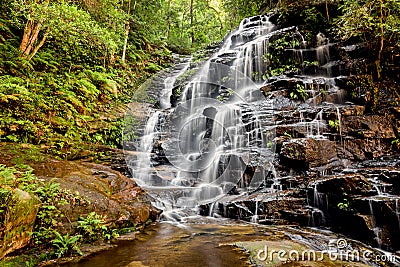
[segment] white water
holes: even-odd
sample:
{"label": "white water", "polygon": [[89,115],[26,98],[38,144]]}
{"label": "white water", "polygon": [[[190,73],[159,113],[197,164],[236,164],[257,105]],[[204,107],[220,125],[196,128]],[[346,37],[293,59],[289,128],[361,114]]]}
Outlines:
{"label": "white water", "polygon": [[164,81],[164,88],[161,93],[160,102],[160,107],[163,109],[167,109],[171,107],[171,97],[173,93],[173,89],[176,81],[178,77],[185,73],[189,67],[192,59],[192,57],[187,58],[183,59],[183,62],[179,63],[177,67],[180,69],[177,73],[172,75],[172,76],[167,77]]}
{"label": "white water", "polygon": [[[259,80],[268,69],[268,63],[263,59],[268,55],[270,39],[292,32],[302,40],[300,52],[307,50],[304,39],[295,27],[279,29],[269,21],[268,16],[256,16],[242,21],[238,30],[234,31],[227,37],[219,50],[197,70],[194,76],[183,86],[179,89],[182,93],[175,107],[171,107],[171,97],[177,79],[189,69],[189,63],[185,62],[169,77],[165,79],[159,102],[162,110],[153,114],[149,119],[139,147],[140,152],[136,163],[132,166],[133,176],[141,186],[158,199],[158,205],[167,215],[173,210],[193,208],[202,203],[212,203],[208,214],[212,216],[216,207],[215,202],[233,189],[241,193],[251,192],[264,184],[266,180],[272,177],[271,191],[282,191],[283,187],[274,168],[275,147],[273,143],[276,125],[273,100],[264,96],[260,89],[265,83]],[[306,104],[314,104],[322,90],[337,90],[333,78],[329,78],[325,77],[299,76],[295,78],[302,84],[310,97]],[[317,112],[314,118],[305,118],[300,108],[300,122],[293,124],[307,129],[305,136],[311,138],[325,138],[324,133],[326,126],[322,109]],[[329,62],[329,41],[320,33],[317,37],[318,47],[313,50],[321,68]],[[161,155],[155,155],[153,147],[156,142],[166,163],[159,164],[155,159]],[[252,177],[245,176],[244,171],[248,165],[257,170]],[[253,214],[254,221],[258,219],[258,206]],[[320,201],[318,195],[313,201]],[[325,84],[322,89],[319,84]],[[297,51],[293,56],[298,57]]]}
{"label": "white water", "polygon": [[371,226],[373,233],[374,231],[375,239],[379,247],[380,248],[382,244],[381,233],[382,229],[376,225],[376,218],[373,209],[373,201],[371,198],[369,201],[369,205],[371,217]]}
{"label": "white water", "polygon": [[[273,124],[273,118],[271,101],[266,101],[256,84],[251,80],[251,72],[265,72],[265,64],[253,57],[260,58],[267,52],[269,34],[275,26],[264,16],[244,20],[237,31],[233,32],[226,40],[221,49],[202,66],[182,90],[181,98],[175,108],[170,112],[160,111],[166,119],[161,133],[157,133],[155,122],[160,115],[157,111],[148,121],[144,135],[141,140],[140,151],[147,152],[138,157],[136,166],[131,166],[138,183],[161,198],[165,209],[193,207],[200,203],[212,201],[229,192],[242,178],[246,164],[262,158],[258,168],[271,167],[266,163],[273,154],[272,147],[267,147],[274,137],[273,129],[267,127]],[[160,141],[166,157],[171,164],[169,174],[161,173],[157,167],[153,165],[151,157],[152,143]],[[188,68],[188,63],[175,75],[165,79],[160,101],[163,110],[171,109],[170,100],[175,82]],[[219,64],[220,56],[228,53],[234,55],[231,66]],[[248,181],[247,185],[260,186],[263,176],[253,181]],[[251,34],[251,41],[245,38]],[[268,128],[269,136],[264,135]]]}

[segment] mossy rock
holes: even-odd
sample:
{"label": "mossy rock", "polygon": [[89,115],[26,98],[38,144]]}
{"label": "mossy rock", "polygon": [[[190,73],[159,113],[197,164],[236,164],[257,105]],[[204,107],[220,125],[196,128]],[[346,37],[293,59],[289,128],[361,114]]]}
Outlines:
{"label": "mossy rock", "polygon": [[38,211],[40,205],[40,201],[37,197],[33,196],[26,192],[19,189],[15,189],[10,203],[9,208],[6,212],[4,223],[4,233],[0,242],[0,260],[7,254],[24,247],[29,243]]}

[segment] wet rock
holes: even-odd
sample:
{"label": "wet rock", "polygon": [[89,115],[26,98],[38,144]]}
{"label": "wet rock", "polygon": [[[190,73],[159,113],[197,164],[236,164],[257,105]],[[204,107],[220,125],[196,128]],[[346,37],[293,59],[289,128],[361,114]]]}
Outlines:
{"label": "wet rock", "polygon": [[53,160],[53,161],[36,165],[33,165],[36,175],[42,179],[49,180],[56,178],[55,182],[60,183],[60,187],[70,190],[72,192],[79,192],[79,195],[88,200],[88,203],[72,203],[59,207],[65,216],[63,229],[68,229],[68,225],[77,221],[80,216],[84,216],[93,211],[101,215],[106,216],[107,223],[115,225],[119,227],[129,226],[137,224],[143,224],[149,220],[156,220],[160,214],[159,210],[151,206],[152,199],[138,186],[133,179],[128,178],[120,173],[113,170],[110,167],[98,164],[83,162],[75,162],[59,161]]}
{"label": "wet rock", "polygon": [[350,137],[345,137],[343,140],[343,148],[341,148],[341,157],[346,158],[352,160],[360,161],[377,158],[384,155],[389,155],[393,152],[390,140],[378,139],[362,139]]}
{"label": "wet rock", "polygon": [[355,105],[344,105],[346,106],[342,106],[339,108],[341,116],[359,116],[364,114],[365,112],[365,106]]}
{"label": "wet rock", "polygon": [[376,115],[366,115],[364,116],[348,116],[343,119],[342,132],[343,134],[361,138],[375,138],[390,139],[396,137],[393,127],[394,118],[390,116]]}
{"label": "wet rock", "polygon": [[350,195],[370,195],[371,193],[372,187],[370,183],[363,175],[359,174],[355,174],[351,175],[334,176],[326,178],[327,179],[317,181],[315,185],[316,185],[318,192],[333,195],[337,195],[341,196],[345,193]]}
{"label": "wet rock", "polygon": [[265,224],[285,224],[296,223],[302,225],[309,225],[309,214],[300,212],[305,204],[306,200],[299,196],[285,196],[284,194],[280,196],[274,193],[258,193],[250,195],[229,195],[222,198],[215,204],[204,204],[200,206],[201,215],[218,214],[224,217],[249,221]]}
{"label": "wet rock", "polygon": [[385,249],[398,248],[400,245],[400,240],[397,238],[400,233],[400,229],[398,213],[398,204],[395,198],[381,196],[383,197],[359,198],[352,200],[352,205],[358,212],[354,215],[360,218],[358,226],[355,229],[359,228],[364,229],[365,235],[361,240],[367,241],[375,245]]}
{"label": "wet rock", "polygon": [[33,196],[28,193],[17,188],[13,192],[12,199],[5,215],[4,228],[0,234],[0,260],[6,255],[14,251],[22,248],[28,245],[30,240],[40,203],[39,199]]}
{"label": "wet rock", "polygon": [[282,148],[280,154],[281,160],[284,164],[291,167],[302,166],[315,167],[328,164],[329,162],[333,160],[337,157],[336,148],[336,143],[329,140],[323,139],[302,138],[297,139],[292,139],[282,144]]}

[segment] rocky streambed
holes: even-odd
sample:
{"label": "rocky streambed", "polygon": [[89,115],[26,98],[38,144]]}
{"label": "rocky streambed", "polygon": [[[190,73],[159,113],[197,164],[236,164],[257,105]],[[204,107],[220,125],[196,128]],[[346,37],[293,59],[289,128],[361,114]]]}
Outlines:
{"label": "rocky streambed", "polygon": [[[33,174],[45,184],[56,186],[80,197],[70,199],[66,204],[61,198],[59,203],[54,203],[54,208],[60,209],[60,214],[53,218],[46,219],[54,222],[51,229],[64,235],[68,233],[73,235],[77,228],[78,220],[94,212],[102,219],[102,224],[111,229],[131,229],[131,231],[137,231],[144,228],[145,224],[158,220],[161,211],[151,205],[151,199],[141,188],[137,186],[134,180],[113,169],[105,164],[99,164],[83,160],[71,161],[54,159],[37,152],[35,147],[28,145],[16,146],[2,142],[0,152],[0,164],[12,166],[16,163],[30,165],[33,169]],[[1,236],[3,237],[1,245],[2,257],[14,251],[14,256],[20,255],[18,249],[25,248],[25,252],[37,254],[48,253],[47,249],[28,252],[34,241],[30,237],[33,226],[38,219],[37,217],[38,208],[44,204],[40,203],[35,195],[15,189],[23,195],[7,209],[5,227]],[[83,256],[100,250],[110,248],[108,244],[95,242],[93,247],[86,245],[82,247]],[[111,164],[114,168],[119,169],[120,165]],[[18,264],[5,260],[11,264]],[[34,199],[34,203],[29,205]],[[49,217],[53,213],[49,212]]]}
{"label": "rocky streambed", "polygon": [[[348,239],[328,231],[321,231],[317,229],[308,229],[291,226],[265,226],[234,221],[226,219],[204,218],[197,217],[189,219],[183,224],[160,223],[150,227],[144,232],[137,235],[135,241],[121,241],[118,246],[100,254],[92,256],[79,263],[71,263],[64,266],[72,267],[141,266],[237,266],[332,266],[396,266],[395,258],[356,241]],[[348,242],[348,249],[340,249],[340,242]],[[383,261],[379,259],[386,257],[391,260]]]}

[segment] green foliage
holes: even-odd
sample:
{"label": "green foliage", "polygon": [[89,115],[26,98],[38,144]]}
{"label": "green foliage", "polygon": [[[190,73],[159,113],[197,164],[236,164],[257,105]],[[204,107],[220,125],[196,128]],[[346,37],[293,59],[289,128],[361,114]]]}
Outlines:
{"label": "green foliage", "polygon": [[[2,119],[0,123],[0,141],[40,144],[44,151],[63,159],[80,157],[81,151],[97,145],[109,145],[113,147],[122,147],[122,133],[123,121],[120,108],[123,104],[131,100],[131,96],[137,86],[151,74],[157,71],[170,62],[170,51],[161,46],[148,45],[148,40],[137,45],[128,44],[127,62],[124,66],[119,65],[117,54],[121,53],[125,23],[128,18],[126,14],[126,6],[121,7],[118,1],[110,0],[98,0],[95,6],[87,6],[88,2],[82,1],[67,2],[61,1],[51,1],[49,6],[40,1],[30,6],[13,0],[8,0],[1,3],[2,10],[9,10],[8,14],[0,13],[0,32],[3,39],[0,42],[0,112]],[[29,16],[36,21],[44,20],[39,37],[43,37],[47,33],[47,41],[31,61],[21,56],[18,50],[20,35]],[[111,114],[104,119],[104,114]]]}
{"label": "green foliage", "polygon": [[347,198],[343,199],[343,201],[338,203],[337,206],[340,210],[349,211],[350,209],[350,204]]}
{"label": "green foliage", "polygon": [[[356,90],[351,95],[357,99],[361,90],[366,91],[360,95],[365,96],[362,100],[367,106],[369,110],[376,111],[379,106],[380,110],[385,104],[398,105],[400,99],[398,82],[393,80],[399,71],[398,64],[398,59],[400,56],[400,2],[393,0],[386,1],[380,0],[359,0],[353,1],[345,0],[340,7],[342,14],[336,21],[338,25],[336,32],[340,39],[345,42],[364,42],[368,51],[365,64],[356,68],[360,78],[360,86],[354,86]],[[367,77],[368,83],[363,82],[363,77]]]}
{"label": "green foliage", "polygon": [[[0,195],[4,197],[0,201],[0,219],[7,210],[10,202],[13,189],[17,188],[30,193],[38,197],[41,203],[36,220],[33,235],[34,242],[37,244],[45,244],[53,238],[54,234],[52,229],[57,226],[63,215],[59,209],[60,206],[73,203],[86,204],[86,201],[78,195],[74,194],[67,190],[61,189],[59,184],[54,182],[54,180],[47,182],[42,181],[35,176],[31,167],[24,165],[17,165],[13,167],[7,167],[4,165],[0,165]],[[4,222],[4,220],[0,220],[0,222]]]}
{"label": "green foliage", "polygon": [[292,91],[290,93],[290,97],[293,99],[303,100],[303,101],[307,99],[308,98],[308,94],[305,89],[305,86],[301,84],[296,84],[296,87],[292,89]]}
{"label": "green foliage", "polygon": [[77,204],[86,206],[87,202],[77,194],[73,194],[66,190],[60,189],[59,184],[52,181],[48,182],[44,182],[40,180],[32,173],[33,169],[25,165],[18,165],[14,167],[7,167],[0,164],[0,229],[2,229],[4,220],[4,216],[10,204],[12,193],[14,188],[19,188],[38,197],[41,203],[35,224],[33,235],[33,239],[36,245],[40,245],[48,248],[52,247],[53,251],[46,257],[48,259],[55,256],[59,258],[76,254],[82,255],[79,247],[80,241],[92,242],[100,239],[105,240],[110,240],[119,236],[117,229],[110,229],[105,223],[105,217],[99,215],[94,212],[89,213],[86,217],[81,217],[78,221],[78,225],[75,231],[79,233],[74,235],[66,234],[64,235],[53,229],[58,227],[63,215],[58,207],[65,205],[72,205]]}
{"label": "green foliage", "polygon": [[218,41],[224,36],[228,29],[224,17],[224,13],[222,9],[220,1],[193,0],[191,6],[191,0],[170,0],[161,2],[161,16],[165,21],[164,25],[156,25],[159,39],[166,35],[165,41],[172,50],[181,53],[186,53],[198,48],[206,45],[212,42]]}
{"label": "green foliage", "polygon": [[82,255],[82,253],[79,248],[79,242],[81,238],[81,236],[80,235],[70,236],[69,234],[63,235],[56,231],[54,231],[55,238],[51,241],[52,244],[55,249],[54,254],[59,258],[66,256],[69,256],[75,254]]}
{"label": "green foliage", "polygon": [[368,48],[373,56],[369,59],[375,62],[376,68],[376,74],[379,79],[383,70],[393,68],[393,54],[399,55],[400,51],[400,16],[400,2],[395,0],[351,0],[353,1],[345,0],[340,8],[343,14],[337,20],[338,25],[337,30],[338,35],[344,40],[353,40],[366,42]]}
{"label": "green foliage", "polygon": [[245,2],[238,0],[226,0],[221,2],[224,10],[226,14],[226,18],[225,20],[231,24],[229,24],[230,28],[232,28],[236,27],[240,22],[243,19],[258,14],[260,9],[263,4],[263,1],[251,0],[245,1]]}
{"label": "green foliage", "polygon": [[116,229],[109,229],[105,224],[105,217],[99,215],[94,212],[90,212],[86,217],[81,217],[78,221],[78,228],[83,237],[88,241],[94,241],[100,239],[104,239],[109,240],[115,238],[119,236]]}
{"label": "green foliage", "polygon": [[288,56],[288,50],[290,49],[299,48],[301,41],[298,36],[292,36],[289,32],[278,38],[270,41],[268,50],[268,54],[263,56],[264,63],[268,66],[268,71],[262,75],[262,79],[266,80],[270,77],[290,73],[299,73],[303,63],[295,61],[292,56]]}
{"label": "green foliage", "polygon": [[383,27],[383,36],[387,45],[393,42],[399,44],[400,30],[399,32],[400,20],[399,16],[400,6],[400,2],[393,0],[384,1],[376,0],[359,0],[353,1],[345,0],[341,6],[341,10],[344,14],[336,21],[341,25],[337,29],[342,38],[347,39],[354,37],[357,37],[369,43],[379,41],[377,37],[381,37],[381,27]]}
{"label": "green foliage", "polygon": [[289,138],[293,138],[293,137],[290,133],[284,132],[284,136],[288,137]]}
{"label": "green foliage", "polygon": [[329,119],[328,124],[331,129],[336,131],[336,133],[339,129],[340,125],[339,120],[330,120]]}

